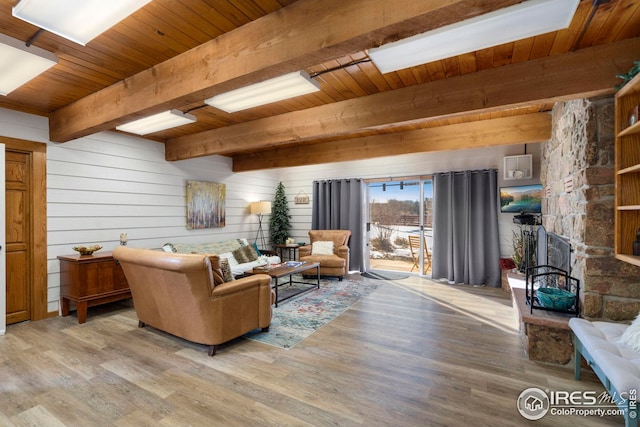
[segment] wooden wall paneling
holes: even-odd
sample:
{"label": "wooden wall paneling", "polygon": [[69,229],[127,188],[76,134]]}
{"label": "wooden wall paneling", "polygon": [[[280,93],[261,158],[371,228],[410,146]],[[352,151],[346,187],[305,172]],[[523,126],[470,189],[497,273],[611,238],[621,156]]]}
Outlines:
{"label": "wooden wall paneling", "polygon": [[[174,14],[176,20],[168,22],[158,18],[146,8],[141,9],[128,20],[124,20],[114,28],[114,32],[121,33],[126,39],[139,40],[143,40],[147,51],[154,51],[153,57],[157,61],[159,57],[164,60],[181,53],[209,40],[205,34],[201,32],[197,26],[192,25],[193,30],[190,34],[177,30],[173,24],[176,21],[181,21],[179,13]],[[186,10],[180,3],[176,2],[173,5],[178,9]]]}
{"label": "wooden wall paneling", "polygon": [[[155,27],[160,30],[167,36],[178,40],[184,44],[192,45],[192,40],[197,41],[196,45],[204,43],[224,33],[217,24],[216,26],[217,19],[207,20],[205,15],[211,10],[208,8],[203,8],[204,5],[199,2],[193,4],[180,2],[178,3],[173,2],[169,7],[157,2],[149,3],[148,13],[158,16],[158,25]],[[166,15],[177,15],[177,19],[166,19]]]}
{"label": "wooden wall paneling", "polygon": [[[636,4],[632,14],[630,15],[629,19],[626,23],[626,26],[618,32],[618,37],[634,37],[634,31],[638,28],[640,28],[640,4]],[[618,22],[619,23],[623,22],[620,19]]]}

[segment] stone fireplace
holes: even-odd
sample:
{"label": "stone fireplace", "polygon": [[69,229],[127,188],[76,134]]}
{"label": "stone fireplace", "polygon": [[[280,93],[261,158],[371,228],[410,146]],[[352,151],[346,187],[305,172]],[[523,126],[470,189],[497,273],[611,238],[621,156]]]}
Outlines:
{"label": "stone fireplace", "polygon": [[547,231],[559,235],[569,243],[572,249],[570,271],[581,283],[582,316],[586,318],[616,321],[622,321],[634,318],[640,309],[640,268],[614,259],[614,99],[612,95],[590,99],[582,99],[555,104],[553,111],[553,127],[551,140],[542,145],[541,162],[541,181],[545,190],[542,224]]}
{"label": "stone fireplace", "polygon": [[[614,96],[559,102],[553,108],[553,125],[551,139],[541,145],[541,181],[545,192],[542,208],[542,226],[548,235],[537,238],[549,241],[549,235],[556,236],[558,240],[547,245],[546,254],[535,254],[548,261],[550,251],[559,257],[552,264],[567,262],[570,275],[580,281],[580,299],[579,312],[582,317],[610,321],[627,321],[634,318],[640,309],[640,268],[614,258]],[[520,329],[530,359],[549,363],[566,364],[571,361],[573,354],[572,334],[569,328],[567,315],[534,309],[527,305],[525,288],[520,290],[517,277],[513,277],[512,298],[520,316]]]}

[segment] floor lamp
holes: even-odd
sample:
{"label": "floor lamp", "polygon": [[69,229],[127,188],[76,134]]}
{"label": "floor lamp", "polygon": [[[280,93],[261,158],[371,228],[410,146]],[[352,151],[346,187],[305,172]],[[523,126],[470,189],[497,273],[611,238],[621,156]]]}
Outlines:
{"label": "floor lamp", "polygon": [[267,214],[271,214],[271,202],[267,201],[260,201],[256,202],[252,202],[250,206],[250,210],[251,214],[258,214],[259,224],[258,231],[256,237],[255,242],[257,245],[260,240],[260,249],[266,249],[266,243],[262,226],[262,221],[263,215]]}

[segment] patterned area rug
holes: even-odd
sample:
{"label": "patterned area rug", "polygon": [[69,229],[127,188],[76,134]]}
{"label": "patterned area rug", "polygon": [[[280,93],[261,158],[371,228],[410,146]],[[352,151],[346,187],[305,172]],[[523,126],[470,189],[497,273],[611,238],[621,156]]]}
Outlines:
{"label": "patterned area rug", "polygon": [[393,272],[376,270],[372,270],[368,272],[361,273],[362,276],[370,279],[385,280],[400,280],[408,278],[409,274]]}
{"label": "patterned area rug", "polygon": [[[370,294],[380,286],[381,282],[377,281],[357,280],[349,280],[345,278],[342,282],[336,279],[328,280],[321,280],[320,289],[315,289],[278,304],[278,307],[273,306],[273,315],[272,322],[269,332],[264,333],[257,329],[243,336],[248,339],[287,349],[294,346],[345,311],[363,297]],[[286,286],[279,288],[280,293]]]}

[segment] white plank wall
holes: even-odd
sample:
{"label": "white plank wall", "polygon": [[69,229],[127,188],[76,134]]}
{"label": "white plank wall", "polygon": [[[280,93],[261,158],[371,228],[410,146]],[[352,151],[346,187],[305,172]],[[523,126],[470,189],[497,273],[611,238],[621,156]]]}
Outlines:
{"label": "white plank wall", "polygon": [[[308,241],[308,231],[311,227],[312,185],[314,180],[350,178],[385,178],[419,176],[440,172],[494,168],[498,169],[498,186],[524,185],[539,183],[540,144],[527,144],[526,149],[528,154],[532,154],[534,175],[531,180],[503,181],[503,156],[523,154],[525,147],[521,145],[507,146],[479,149],[413,154],[358,161],[340,162],[329,164],[280,169],[280,178],[287,188],[287,193],[291,211],[293,228],[291,234],[297,241]],[[513,214],[505,214],[499,213],[499,227],[502,257],[512,256],[512,233],[516,227],[513,223]],[[311,203],[307,205],[294,205],[294,197],[300,191],[304,191],[311,197]]]}
{"label": "white plank wall", "polygon": [[[278,171],[269,171],[234,174],[231,170],[231,158],[218,156],[175,162],[164,161],[164,145],[120,133],[104,132],[63,144],[48,143],[48,121],[40,117],[0,109],[0,134],[9,137],[47,143],[48,311],[59,311],[59,255],[72,254],[72,246],[83,244],[98,244],[104,246],[103,251],[112,250],[119,242],[120,233],[127,233],[130,247],[158,248],[167,242],[206,242],[245,237],[253,242],[257,229],[257,217],[249,213],[249,202],[260,200],[272,200],[278,180]],[[199,230],[186,230],[186,181],[193,179],[226,183],[226,226],[222,228]]]}

